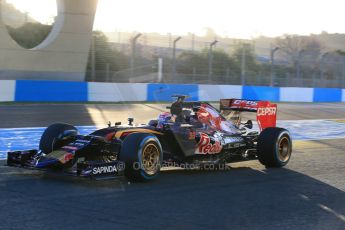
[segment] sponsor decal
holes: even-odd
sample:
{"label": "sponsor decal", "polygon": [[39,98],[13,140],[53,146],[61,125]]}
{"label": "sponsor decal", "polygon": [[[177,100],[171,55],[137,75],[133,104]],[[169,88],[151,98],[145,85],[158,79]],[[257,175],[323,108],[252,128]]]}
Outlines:
{"label": "sponsor decal", "polygon": [[93,175],[103,174],[106,173],[110,173],[117,172],[117,168],[116,165],[110,165],[108,166],[102,166],[93,168],[92,171]]}
{"label": "sponsor decal", "polygon": [[253,111],[257,111],[256,110],[258,106],[258,101],[250,101],[238,99],[234,100],[233,99],[230,103],[230,108],[233,109],[241,109]]}
{"label": "sponsor decal", "polygon": [[277,108],[275,107],[266,107],[264,108],[258,108],[257,115],[258,116],[263,116],[270,115],[268,116],[275,115],[276,115]]}
{"label": "sponsor decal", "polygon": [[73,159],[74,155],[70,153],[66,154],[64,157],[64,161],[65,163]]}
{"label": "sponsor decal", "polygon": [[79,143],[77,142],[81,143],[85,143],[86,144],[90,142],[89,140],[77,140],[76,143]]}
{"label": "sponsor decal", "polygon": [[82,141],[82,142],[78,140],[78,141],[71,143],[71,145],[78,146],[78,147],[82,147],[90,143],[90,141],[84,142],[86,141]]}
{"label": "sponsor decal", "polygon": [[74,151],[78,150],[78,148],[74,146],[64,146],[63,149],[66,149]]}
{"label": "sponsor decal", "polygon": [[214,142],[212,145],[210,137],[206,134],[204,133],[200,133],[200,139],[197,145],[197,148],[195,152],[197,154],[215,154],[221,152],[222,148],[222,146],[220,142],[218,141],[214,141]]}
{"label": "sponsor decal", "polygon": [[233,103],[233,105],[249,106],[254,107],[252,106],[257,106],[258,103],[255,101],[238,100],[234,100]]}
{"label": "sponsor decal", "polygon": [[277,106],[276,104],[272,104],[266,101],[260,101],[258,105],[257,116],[257,120],[259,127],[260,131],[261,131],[268,127],[275,127],[276,125]]}
{"label": "sponsor decal", "polygon": [[224,137],[223,140],[225,144],[227,144],[239,142],[243,142],[243,138],[241,137]]}

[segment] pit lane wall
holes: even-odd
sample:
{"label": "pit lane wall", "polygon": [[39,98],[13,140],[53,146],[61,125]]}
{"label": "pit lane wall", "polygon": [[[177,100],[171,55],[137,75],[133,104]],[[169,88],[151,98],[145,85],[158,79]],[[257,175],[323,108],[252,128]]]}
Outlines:
{"label": "pit lane wall", "polygon": [[176,94],[187,94],[191,96],[190,100],[213,101],[217,101],[221,98],[242,98],[252,100],[268,100],[278,102],[345,102],[345,89],[333,88],[307,88],[285,87],[249,86],[227,85],[166,84],[146,83],[111,83],[77,82],[54,81],[8,80],[4,80],[0,82],[0,101],[3,102],[117,102],[164,101],[171,101],[171,95]]}

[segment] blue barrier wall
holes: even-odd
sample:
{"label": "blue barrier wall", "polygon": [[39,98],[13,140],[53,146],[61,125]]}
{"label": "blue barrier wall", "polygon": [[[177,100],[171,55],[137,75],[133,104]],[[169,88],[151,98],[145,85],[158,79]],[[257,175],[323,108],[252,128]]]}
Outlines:
{"label": "blue barrier wall", "polygon": [[22,102],[69,102],[81,102],[88,101],[88,84],[85,82],[74,82],[52,81],[31,81],[22,80],[16,81],[15,94],[15,101]]}
{"label": "blue barrier wall", "polygon": [[340,102],[342,99],[342,91],[341,89],[327,88],[314,88],[313,102]]}
{"label": "blue barrier wall", "polygon": [[39,81],[21,80],[15,81],[8,80],[6,81],[0,81],[0,101],[37,102],[76,102],[99,101],[117,102],[120,101],[172,101],[171,95],[178,94],[190,95],[191,97],[187,100],[199,100],[203,101],[212,100],[217,100],[223,97],[242,97],[243,99],[260,100],[268,100],[277,102],[282,101],[315,102],[345,102],[345,90],[332,88],[309,88],[287,87],[282,88],[261,86],[202,85],[182,84],[144,84],[139,83],[133,84],[109,83],[66,82],[62,81]]}
{"label": "blue barrier wall", "polygon": [[242,94],[242,98],[249,100],[260,100],[279,101],[280,99],[280,92],[279,88],[272,87],[258,86],[243,86]]}
{"label": "blue barrier wall", "polygon": [[190,100],[195,101],[199,99],[198,93],[199,89],[198,85],[173,84],[148,84],[147,87],[147,101],[172,101],[172,95],[177,94],[188,95],[191,97],[186,100]]}

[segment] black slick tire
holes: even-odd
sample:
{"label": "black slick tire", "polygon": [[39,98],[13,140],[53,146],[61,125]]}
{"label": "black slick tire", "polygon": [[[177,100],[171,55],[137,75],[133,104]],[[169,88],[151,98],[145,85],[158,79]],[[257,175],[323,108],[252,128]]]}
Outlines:
{"label": "black slick tire", "polygon": [[260,134],[258,138],[257,147],[257,155],[260,162],[267,167],[282,167],[286,165],[289,161],[291,157],[292,147],[292,143],[291,138],[289,133],[286,129],[280,128],[270,127],[272,128],[267,128],[263,130]]}
{"label": "black slick tire", "polygon": [[[149,181],[157,177],[159,173],[163,158],[163,153],[161,145],[157,137],[151,134],[147,133],[134,133],[127,136],[123,141],[119,157],[119,160],[125,162],[125,176],[131,181]],[[153,157],[148,157],[151,153]],[[153,159],[152,161],[149,159]]]}

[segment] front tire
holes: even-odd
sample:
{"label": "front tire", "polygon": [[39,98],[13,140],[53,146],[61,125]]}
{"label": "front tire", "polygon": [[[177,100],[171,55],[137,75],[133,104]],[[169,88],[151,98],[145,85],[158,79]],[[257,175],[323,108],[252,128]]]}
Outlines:
{"label": "front tire", "polygon": [[119,160],[125,162],[125,175],[129,180],[134,181],[148,181],[153,179],[158,176],[162,162],[163,158],[163,153],[161,145],[157,137],[151,134],[145,133],[133,133],[126,137],[123,141],[119,157]]}
{"label": "front tire", "polygon": [[46,129],[42,135],[40,140],[39,147],[45,154],[48,154],[57,149],[67,144],[68,144],[70,138],[79,134],[77,128],[71,125],[62,123],[55,123],[57,124],[53,124],[46,128]]}
{"label": "front tire", "polygon": [[267,128],[262,131],[259,136],[257,146],[258,158],[260,162],[267,167],[282,167],[286,165],[289,161],[291,157],[292,147],[292,143],[291,138],[289,133],[286,129],[280,128],[276,128],[270,127],[272,128]]}

